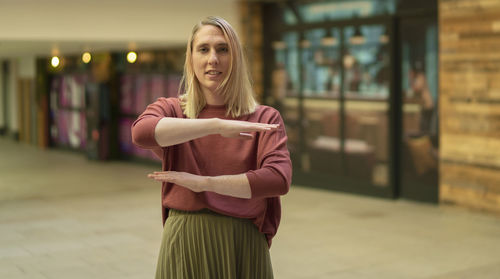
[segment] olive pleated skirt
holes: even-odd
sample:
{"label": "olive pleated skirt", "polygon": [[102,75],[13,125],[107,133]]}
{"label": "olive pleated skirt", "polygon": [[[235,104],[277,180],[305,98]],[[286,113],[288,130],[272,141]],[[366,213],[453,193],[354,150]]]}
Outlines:
{"label": "olive pleated skirt", "polygon": [[181,211],[170,209],[164,228],[156,272],[156,279],[202,279],[206,278],[223,279],[245,279],[255,278],[262,279],[273,278],[273,274],[268,245],[265,237],[250,220],[222,215],[205,209],[200,211],[192,212]]}

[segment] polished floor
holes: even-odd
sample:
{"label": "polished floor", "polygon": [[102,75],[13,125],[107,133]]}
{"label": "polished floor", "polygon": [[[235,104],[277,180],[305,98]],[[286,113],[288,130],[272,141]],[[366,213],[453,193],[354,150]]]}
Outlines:
{"label": "polished floor", "polygon": [[[0,278],[153,278],[161,234],[160,199],[160,185],[146,178],[146,174],[156,169],[155,165],[145,165],[121,162],[97,162],[87,160],[83,154],[65,151],[41,150],[0,137]],[[275,278],[281,279],[308,278],[426,278],[430,279],[461,278],[500,278],[500,217],[453,207],[428,205],[401,200],[392,201],[331,192],[294,185],[288,195],[283,197],[283,217],[280,229],[271,249]]]}

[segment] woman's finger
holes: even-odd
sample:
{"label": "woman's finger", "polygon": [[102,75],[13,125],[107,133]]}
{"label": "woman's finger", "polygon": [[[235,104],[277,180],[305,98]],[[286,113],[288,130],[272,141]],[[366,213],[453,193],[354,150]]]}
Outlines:
{"label": "woman's finger", "polygon": [[244,139],[248,139],[246,140],[251,139],[253,138],[253,135],[248,133],[239,133],[239,138]]}

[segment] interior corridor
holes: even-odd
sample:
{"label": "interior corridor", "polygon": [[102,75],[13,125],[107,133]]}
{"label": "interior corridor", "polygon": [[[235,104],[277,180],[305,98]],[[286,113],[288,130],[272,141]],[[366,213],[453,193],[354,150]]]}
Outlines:
{"label": "interior corridor", "polygon": [[[159,166],[122,162],[99,162],[87,160],[84,154],[58,150],[42,150],[0,137],[0,278],[153,278],[161,235],[160,184],[146,178],[147,173],[160,168]],[[332,192],[293,185],[288,195],[282,198],[283,216],[280,228],[271,248],[271,253],[275,275],[277,279],[315,278],[500,278],[500,217],[442,205],[436,206],[399,200],[393,201]]]}

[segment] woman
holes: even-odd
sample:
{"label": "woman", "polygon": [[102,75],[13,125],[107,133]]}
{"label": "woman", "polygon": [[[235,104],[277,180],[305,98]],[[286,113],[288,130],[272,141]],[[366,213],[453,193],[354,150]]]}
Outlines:
{"label": "woman", "polygon": [[183,82],[185,93],[178,98],[161,98],[149,106],[132,126],[133,143],[143,148],[152,149],[163,158],[162,172],[156,172],[147,176],[162,182],[162,198],[164,229],[156,273],[157,278],[273,278],[269,250],[271,241],[277,230],[281,215],[280,196],[288,192],[291,180],[291,164],[286,144],[287,139],[282,119],[277,110],[270,107],[258,105],[254,99],[247,68],[239,38],[232,27],[223,19],[209,16],[194,27],[187,45]]}

